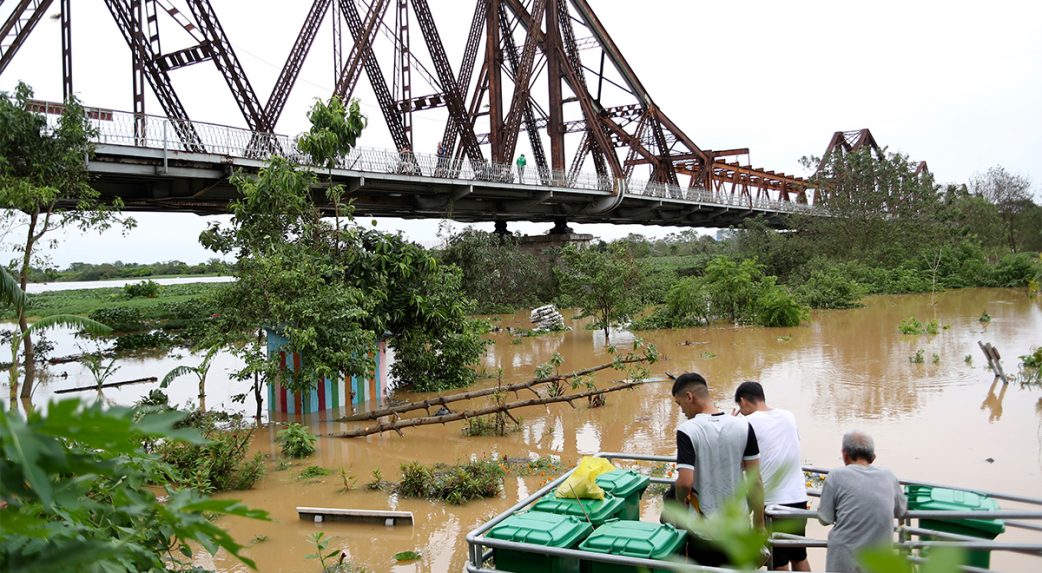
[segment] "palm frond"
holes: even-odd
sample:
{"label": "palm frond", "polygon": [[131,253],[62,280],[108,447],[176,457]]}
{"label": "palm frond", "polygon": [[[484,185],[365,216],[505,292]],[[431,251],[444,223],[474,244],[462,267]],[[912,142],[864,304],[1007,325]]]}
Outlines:
{"label": "palm frond", "polygon": [[64,314],[57,314],[44,317],[31,324],[23,336],[39,331],[44,330],[58,326],[64,326],[79,329],[93,335],[106,335],[111,333],[112,329],[106,325],[92,319],[76,315]]}
{"label": "palm frond", "polygon": [[165,375],[160,385],[160,388],[165,388],[176,378],[189,374],[196,374],[198,370],[194,367],[182,365],[175,368]]}
{"label": "palm frond", "polygon": [[18,282],[14,276],[5,268],[0,265],[0,301],[6,304],[10,304],[16,308],[20,308],[24,306],[25,300],[25,294],[20,287]]}

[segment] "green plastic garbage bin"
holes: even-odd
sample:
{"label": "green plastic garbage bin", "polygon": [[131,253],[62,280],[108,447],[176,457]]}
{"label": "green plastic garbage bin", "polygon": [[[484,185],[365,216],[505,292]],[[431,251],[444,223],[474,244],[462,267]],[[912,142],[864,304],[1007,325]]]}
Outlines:
{"label": "green plastic garbage bin", "polygon": [[[992,511],[1000,509],[997,502],[989,497],[974,492],[925,486],[909,485],[905,489],[908,500],[909,511],[921,510],[936,511]],[[918,524],[922,528],[990,540],[994,539],[1006,529],[1002,520],[994,519],[968,519],[950,520],[920,519]],[[967,565],[989,569],[990,559],[990,552],[985,550],[968,551]]]}
{"label": "green plastic garbage bin", "polygon": [[[558,548],[575,548],[592,530],[592,526],[583,520],[567,515],[531,511],[524,513],[512,515],[492,528],[486,535],[491,538],[508,541]],[[518,573],[580,573],[580,563],[578,559],[551,556],[514,550],[494,549],[493,553],[496,569]]]}
{"label": "green plastic garbage bin", "polygon": [[624,500],[623,509],[619,517],[624,520],[640,520],[640,499],[650,483],[650,477],[642,475],[632,470],[614,470],[600,475],[596,478],[596,482],[604,491]]}
{"label": "green plastic garbage bin", "polygon": [[624,508],[624,499],[607,494],[604,500],[559,498],[552,492],[543,497],[532,506],[533,511],[552,513],[573,516],[584,521],[588,521],[595,528],[599,527],[609,520],[618,519]]}
{"label": "green plastic garbage bin", "polygon": [[[679,552],[685,543],[685,533],[668,524],[661,524],[629,520],[622,520],[608,523],[596,529],[579,547],[582,551],[659,560],[663,560]],[[582,573],[634,573],[648,570],[643,568],[623,565],[583,560]],[[666,570],[654,569],[652,573],[667,573]]]}

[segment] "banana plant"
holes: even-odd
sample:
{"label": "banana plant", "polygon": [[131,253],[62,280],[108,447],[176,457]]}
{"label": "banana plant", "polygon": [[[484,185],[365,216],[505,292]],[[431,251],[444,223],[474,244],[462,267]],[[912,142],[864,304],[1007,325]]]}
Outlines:
{"label": "banana plant", "polygon": [[11,403],[13,408],[16,401],[17,389],[21,372],[19,368],[19,350],[25,338],[39,332],[55,327],[62,326],[84,331],[89,334],[98,336],[110,334],[113,330],[104,324],[88,318],[76,315],[58,314],[42,318],[29,325],[25,330],[18,332],[13,336],[10,344],[11,358],[11,364],[9,368],[9,376]]}
{"label": "banana plant", "polygon": [[191,366],[183,365],[175,368],[166,374],[161,383],[160,388],[167,388],[175,379],[185,375],[192,374],[197,377],[198,385],[199,411],[205,411],[205,384],[207,375],[212,361],[219,349],[218,345],[209,349],[205,355],[201,363],[197,366]]}
{"label": "banana plant", "polygon": [[0,300],[5,306],[9,304],[16,309],[20,309],[24,307],[25,299],[25,295],[14,276],[5,268],[0,265]]}

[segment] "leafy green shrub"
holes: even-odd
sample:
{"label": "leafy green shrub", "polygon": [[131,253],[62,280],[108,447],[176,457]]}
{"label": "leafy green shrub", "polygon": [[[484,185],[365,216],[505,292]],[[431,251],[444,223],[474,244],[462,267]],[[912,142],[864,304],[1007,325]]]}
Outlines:
{"label": "leafy green shrub", "polygon": [[114,350],[118,352],[127,352],[140,350],[164,348],[171,346],[174,343],[172,337],[163,331],[157,331],[146,333],[135,333],[127,334],[117,337],[114,347]]}
{"label": "leafy green shrub", "polygon": [[1029,354],[1020,356],[1022,367],[1038,369],[1042,369],[1042,347],[1033,348]]}
{"label": "leafy green shrub", "polygon": [[329,469],[318,466],[312,465],[307,467],[298,474],[298,479],[311,479],[328,475],[332,472]]}
{"label": "leafy green shrub", "polygon": [[475,381],[476,373],[470,366],[478,361],[491,341],[482,336],[488,331],[488,324],[482,321],[468,320],[459,325],[461,330],[444,332],[441,336],[433,337],[416,330],[411,330],[391,341],[395,352],[395,361],[392,367],[392,375],[411,390],[419,392],[432,392],[467,386]]}
{"label": "leafy green shrub", "polygon": [[901,322],[898,329],[901,334],[910,335],[916,335],[925,334],[925,327],[916,317],[909,317]]}
{"label": "leafy green shrub", "polygon": [[130,299],[139,297],[150,298],[155,298],[159,295],[160,285],[152,280],[148,280],[137,283],[127,284],[123,286],[123,291],[125,296]]}
{"label": "leafy green shrub", "polygon": [[756,324],[767,327],[792,327],[797,326],[807,317],[807,311],[790,292],[780,286],[772,285],[764,290],[757,301],[756,310]]}
{"label": "leafy green shrub", "polygon": [[468,418],[462,430],[463,436],[503,436],[511,432],[520,431],[521,425],[514,423],[508,423],[506,417],[502,413],[485,416],[480,416]]}
{"label": "leafy green shrub", "polygon": [[503,467],[494,459],[479,459],[468,463],[452,465],[440,464],[426,466],[413,462],[401,465],[402,477],[398,492],[405,496],[441,500],[457,506],[475,499],[499,496],[501,483],[505,473]]}
{"label": "leafy green shrub", "polygon": [[797,288],[797,298],[804,304],[812,308],[833,309],[839,309],[852,308],[861,306],[861,299],[865,293],[865,288],[857,282],[843,274],[839,268],[834,266],[812,271],[809,277]]}
{"label": "leafy green shrub", "polygon": [[248,449],[253,430],[238,419],[224,414],[213,412],[208,413],[196,411],[186,416],[182,423],[183,426],[199,430],[207,440],[207,443],[163,442],[156,447],[155,453],[175,470],[175,478],[178,483],[204,493],[250,489],[265,474],[264,456],[258,453],[248,458]]}
{"label": "leafy green shrub", "polygon": [[118,333],[125,332],[133,332],[141,330],[145,328],[144,321],[144,314],[140,308],[119,306],[118,307],[102,308],[93,311],[89,314],[89,318],[107,325],[111,327],[113,331]]}
{"label": "leafy green shrub", "polygon": [[999,287],[1025,287],[1040,271],[1039,257],[1025,253],[1006,254],[992,270],[992,285]]}
{"label": "leafy green shrub", "polygon": [[315,452],[316,437],[312,434],[308,428],[298,423],[291,423],[286,429],[282,430],[277,433],[277,440],[281,445],[283,454],[290,457],[299,458],[310,456]]}
{"label": "leafy green shrub", "polygon": [[[26,420],[0,407],[0,451],[19,451],[21,455],[4,457],[2,494],[4,524],[0,531],[0,569],[28,571],[161,571],[188,570],[194,547],[205,547],[211,554],[222,548],[254,568],[254,564],[239,553],[242,548],[214,520],[215,516],[232,515],[267,520],[267,512],[248,509],[236,500],[209,499],[194,491],[170,487],[163,464],[142,449],[142,442],[200,440],[198,433],[175,428],[179,414],[164,412],[139,416],[125,408],[104,409],[100,403],[85,407],[77,400],[65,400],[31,412]],[[161,485],[157,493],[149,484]],[[156,495],[167,497],[161,504]]]}

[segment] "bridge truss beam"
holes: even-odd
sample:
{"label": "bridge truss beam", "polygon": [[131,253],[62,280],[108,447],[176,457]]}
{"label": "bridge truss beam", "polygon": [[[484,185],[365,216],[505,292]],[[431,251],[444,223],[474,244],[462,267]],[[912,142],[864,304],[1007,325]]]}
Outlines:
{"label": "bridge truss beam", "polygon": [[[329,25],[333,33],[335,95],[347,100],[355,94],[363,69],[396,148],[414,152],[413,115],[436,112],[443,118],[439,154],[447,169],[457,169],[465,159],[476,169],[483,165],[509,165],[519,151],[529,153],[541,183],[549,185],[573,181],[589,168],[624,189],[638,170],[647,170],[645,177],[682,195],[684,188],[755,197],[806,200],[806,180],[732,161],[735,150],[714,151],[701,148],[657,104],[586,0],[476,0],[462,57],[454,71],[428,0],[312,0],[275,84],[265,101],[257,95],[210,0],[104,0],[132,55],[134,114],[142,120],[134,139],[142,146],[149,138],[145,131],[145,84],[151,88],[187,150],[205,151],[170,77],[172,71],[209,60],[215,65],[249,128],[258,134],[273,134],[322,26]],[[20,0],[0,28],[0,75],[7,67],[53,0]],[[160,45],[159,18],[170,18],[196,41],[190,47],[165,53]],[[71,95],[73,57],[69,0],[62,0],[64,91]],[[875,142],[841,136],[829,147],[844,151]],[[270,152],[275,138],[255,136],[250,149]],[[351,46],[346,58],[341,56],[341,26],[346,23]],[[412,24],[421,32],[423,42],[409,41]],[[392,54],[377,40],[382,36],[390,38]]]}

